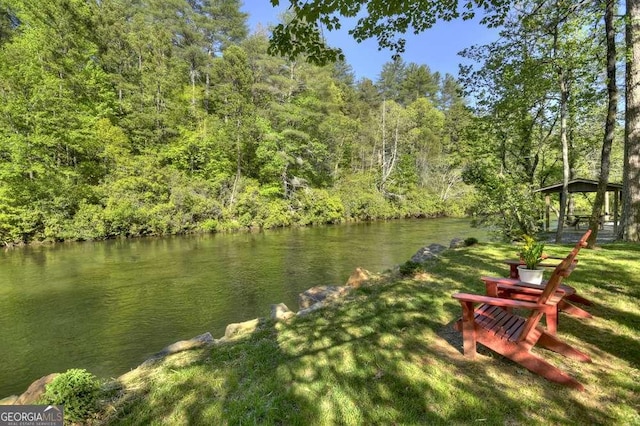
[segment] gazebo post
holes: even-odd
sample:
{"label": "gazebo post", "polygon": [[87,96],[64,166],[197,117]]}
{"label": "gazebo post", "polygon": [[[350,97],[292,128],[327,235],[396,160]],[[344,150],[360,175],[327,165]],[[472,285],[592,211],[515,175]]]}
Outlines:
{"label": "gazebo post", "polygon": [[545,230],[548,231],[550,230],[550,195],[546,193],[545,198]]}
{"label": "gazebo post", "polygon": [[616,190],[615,189],[614,196],[614,221],[613,228],[614,238],[617,234],[618,230],[618,222],[619,216],[618,212],[619,204],[619,199],[620,191]]}
{"label": "gazebo post", "polygon": [[[569,200],[565,200],[564,194],[563,192],[559,192],[559,207],[558,212],[559,210],[558,221],[556,231],[556,232],[560,232],[560,230],[564,229],[564,223],[560,221],[560,217],[563,216],[565,222],[567,219],[567,214],[566,216],[568,204],[567,201]],[[562,208],[563,204],[565,208],[564,213],[563,215],[562,211]]]}
{"label": "gazebo post", "polygon": [[609,191],[605,192],[605,203],[604,220],[607,221],[609,220],[609,211],[610,213],[609,204]]}

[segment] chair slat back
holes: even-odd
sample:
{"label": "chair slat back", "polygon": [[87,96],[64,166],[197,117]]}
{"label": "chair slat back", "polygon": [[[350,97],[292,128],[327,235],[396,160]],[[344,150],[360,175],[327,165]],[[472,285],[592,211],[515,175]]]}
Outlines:
{"label": "chair slat back", "polygon": [[[587,245],[586,241],[591,233],[591,229],[587,231],[567,256],[554,270],[544,290],[539,297],[536,303],[540,305],[546,304],[550,297],[555,294],[564,278],[570,275],[575,266],[576,258],[581,248]],[[531,331],[535,329],[543,314],[541,311],[532,311],[521,333],[519,340],[526,340]]]}

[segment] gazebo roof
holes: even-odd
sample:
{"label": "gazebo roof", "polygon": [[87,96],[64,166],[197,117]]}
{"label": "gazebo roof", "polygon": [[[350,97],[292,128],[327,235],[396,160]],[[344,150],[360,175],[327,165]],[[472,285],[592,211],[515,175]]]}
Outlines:
{"label": "gazebo roof", "polygon": [[[568,184],[568,189],[569,193],[582,192],[597,192],[598,181],[586,179],[573,179]],[[546,194],[553,193],[562,193],[563,183],[557,184],[537,189],[533,192],[541,192]],[[622,184],[614,183],[608,183],[607,187],[607,191],[620,191],[622,188]]]}

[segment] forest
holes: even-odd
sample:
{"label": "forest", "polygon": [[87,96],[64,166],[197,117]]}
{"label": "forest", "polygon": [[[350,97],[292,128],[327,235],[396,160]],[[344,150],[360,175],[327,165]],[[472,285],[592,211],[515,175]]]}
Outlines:
{"label": "forest", "polygon": [[[393,218],[471,215],[497,228],[505,239],[536,231],[540,225],[541,197],[531,193],[533,188],[561,182],[566,168],[572,177],[598,179],[608,105],[605,12],[597,1],[593,7],[546,10],[535,2],[526,1],[504,18],[500,39],[486,46],[471,46],[460,54],[475,64],[461,68],[460,77],[432,72],[428,64],[405,63],[399,56],[384,65],[375,80],[355,78],[346,58],[320,66],[303,53],[280,55],[269,45],[270,29],[249,30],[240,0],[0,0],[0,247],[39,241],[58,241],[271,228]],[[623,169],[622,126],[611,134],[610,181],[621,182]],[[590,209],[594,199],[574,197],[568,207]]]}

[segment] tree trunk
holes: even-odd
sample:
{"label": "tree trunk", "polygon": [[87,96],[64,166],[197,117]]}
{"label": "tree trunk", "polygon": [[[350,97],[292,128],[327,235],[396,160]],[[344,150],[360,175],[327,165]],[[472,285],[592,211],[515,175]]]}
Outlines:
{"label": "tree trunk", "polygon": [[209,109],[210,101],[210,65],[211,64],[207,63],[207,68],[205,78],[205,91],[204,108],[207,114],[211,113]]}
{"label": "tree trunk", "polygon": [[626,28],[626,44],[627,48],[626,77],[625,144],[625,155],[623,181],[623,208],[621,225],[620,230],[624,241],[640,242],[640,0],[626,0],[627,21]]}
{"label": "tree trunk", "polygon": [[195,115],[196,99],[196,76],[197,70],[196,70],[194,65],[192,63],[190,68],[189,75],[191,86],[191,106],[194,113]]}
{"label": "tree trunk", "polygon": [[589,248],[593,248],[596,243],[602,209],[605,200],[606,190],[608,183],[610,167],[610,158],[615,128],[617,112],[618,92],[616,84],[616,52],[614,18],[614,11],[616,4],[616,0],[606,0],[605,19],[605,24],[607,48],[607,77],[608,107],[605,128],[601,157],[600,172],[597,192],[589,222],[589,227],[592,231],[587,241]]}
{"label": "tree trunk", "polygon": [[238,117],[236,124],[236,160],[237,164],[236,175],[234,181],[230,198],[229,205],[233,205],[235,202],[235,198],[237,194],[238,189],[238,185],[240,181],[242,173],[241,172],[242,151],[241,142],[241,134],[240,130],[241,126],[241,122]]}
{"label": "tree trunk", "polygon": [[563,230],[568,197],[569,193],[568,188],[570,169],[568,154],[567,122],[568,100],[569,96],[568,85],[566,79],[566,71],[561,68],[558,73],[559,75],[559,82],[561,95],[560,100],[560,129],[562,149],[563,171],[563,186],[560,201],[560,208],[557,229],[555,239],[556,244],[562,242]]}

